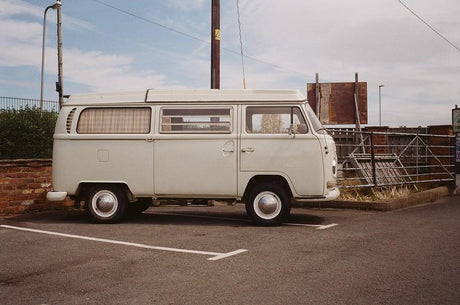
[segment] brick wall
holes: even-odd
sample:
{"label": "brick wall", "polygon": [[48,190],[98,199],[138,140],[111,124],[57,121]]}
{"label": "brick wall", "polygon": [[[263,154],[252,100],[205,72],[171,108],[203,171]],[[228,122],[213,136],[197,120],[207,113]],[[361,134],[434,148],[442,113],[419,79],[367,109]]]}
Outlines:
{"label": "brick wall", "polygon": [[[386,134],[374,134],[373,136],[374,152],[376,154],[387,154],[389,153],[388,148],[389,143],[388,140],[388,135]],[[385,126],[380,127],[374,126],[370,126],[372,127],[367,127],[366,126],[365,131],[372,132],[377,132],[388,133],[389,131],[389,127]],[[368,145],[371,143],[367,143]]]}
{"label": "brick wall", "polygon": [[61,202],[51,202],[46,200],[46,192],[51,189],[51,184],[52,180],[51,175],[51,159],[25,159],[23,160],[0,160],[0,214],[12,214],[21,213],[27,211],[32,211],[61,208],[62,207],[69,207],[73,205],[72,201],[68,200]]}

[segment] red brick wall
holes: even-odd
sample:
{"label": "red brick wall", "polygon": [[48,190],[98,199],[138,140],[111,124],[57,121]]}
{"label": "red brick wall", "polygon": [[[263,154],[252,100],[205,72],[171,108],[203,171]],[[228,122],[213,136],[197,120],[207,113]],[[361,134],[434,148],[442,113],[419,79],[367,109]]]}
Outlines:
{"label": "red brick wall", "polygon": [[50,159],[25,159],[23,160],[0,160],[0,214],[12,214],[21,213],[27,211],[33,211],[60,208],[61,207],[68,207],[73,205],[72,201],[68,200],[61,202],[50,202],[46,200],[46,192],[51,189],[52,180],[51,175],[52,168]]}
{"label": "red brick wall", "polygon": [[[374,134],[373,137],[374,149],[374,153],[377,154],[387,154],[389,153],[388,148],[388,135],[386,134]],[[389,127],[385,126],[379,127],[381,126],[372,126],[370,127],[366,127],[365,130],[369,132],[380,132],[385,133],[389,132]]]}

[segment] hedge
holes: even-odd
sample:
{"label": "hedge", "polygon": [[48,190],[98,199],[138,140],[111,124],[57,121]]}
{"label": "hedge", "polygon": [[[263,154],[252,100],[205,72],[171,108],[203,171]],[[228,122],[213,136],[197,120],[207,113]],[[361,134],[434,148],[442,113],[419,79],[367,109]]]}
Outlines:
{"label": "hedge", "polygon": [[33,107],[31,108],[27,106],[18,110],[14,109],[0,110],[0,159],[17,159],[40,158],[50,158],[52,155],[53,135],[58,113],[45,111],[41,113],[39,108]]}

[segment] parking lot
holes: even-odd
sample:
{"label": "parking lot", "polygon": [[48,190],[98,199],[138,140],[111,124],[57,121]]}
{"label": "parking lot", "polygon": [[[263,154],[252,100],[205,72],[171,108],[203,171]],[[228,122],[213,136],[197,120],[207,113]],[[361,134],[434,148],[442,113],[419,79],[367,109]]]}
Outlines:
{"label": "parking lot", "polygon": [[122,224],[102,225],[89,223],[83,211],[59,211],[0,218],[1,261],[0,280],[0,303],[7,304],[268,304],[456,304],[460,298],[460,255],[460,202],[459,197],[446,197],[436,203],[390,212],[320,209],[294,209],[287,223],[277,227],[256,227],[246,218],[244,206],[219,205],[212,207],[152,207],[142,214],[130,217]]}

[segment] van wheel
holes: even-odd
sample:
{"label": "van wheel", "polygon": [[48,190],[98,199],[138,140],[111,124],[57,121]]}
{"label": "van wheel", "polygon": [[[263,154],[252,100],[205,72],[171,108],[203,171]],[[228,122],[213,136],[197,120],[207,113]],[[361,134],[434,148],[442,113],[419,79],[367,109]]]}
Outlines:
{"label": "van wheel", "polygon": [[285,189],[279,185],[267,183],[255,186],[250,192],[247,198],[246,207],[247,214],[251,217],[254,222],[259,225],[278,225],[289,215],[290,209],[290,199]]}
{"label": "van wheel", "polygon": [[117,187],[107,186],[103,186],[94,188],[90,191],[87,202],[87,212],[91,219],[99,223],[114,223],[120,221],[124,217],[126,209],[127,203],[127,199],[125,193],[121,189]]}

